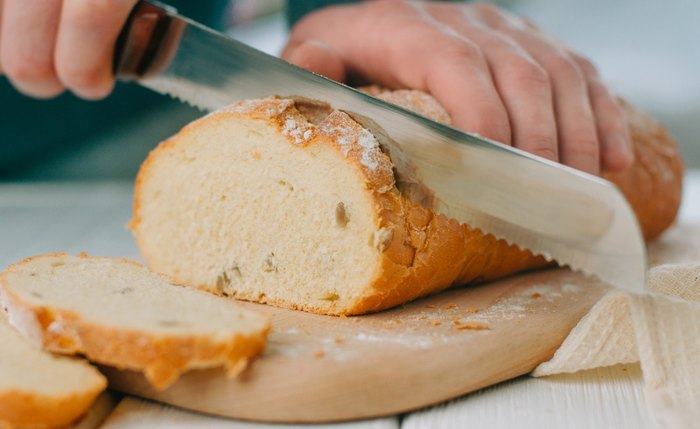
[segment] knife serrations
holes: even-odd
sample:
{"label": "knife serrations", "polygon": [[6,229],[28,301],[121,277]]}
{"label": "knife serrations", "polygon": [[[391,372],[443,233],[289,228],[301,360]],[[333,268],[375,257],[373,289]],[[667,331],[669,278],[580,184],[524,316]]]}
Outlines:
{"label": "knife serrations", "polygon": [[142,84],[156,91],[169,94],[204,110],[214,110],[239,99],[264,97],[269,95],[296,96],[320,100],[347,112],[362,123],[370,123],[373,132],[392,137],[383,147],[391,155],[399,175],[420,182],[434,194],[434,210],[509,242],[589,274],[594,274],[613,285],[630,290],[641,290],[645,287],[646,253],[638,222],[626,200],[617,188],[607,181],[531,155],[524,152],[441,124],[299,68],[247,46],[186,19],[172,15],[178,29],[176,43],[169,41],[168,64],[159,63],[160,72],[141,79]]}

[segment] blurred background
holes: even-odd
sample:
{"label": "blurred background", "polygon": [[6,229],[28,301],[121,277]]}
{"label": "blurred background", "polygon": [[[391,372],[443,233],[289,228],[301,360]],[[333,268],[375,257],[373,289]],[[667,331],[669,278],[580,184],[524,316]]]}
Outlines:
{"label": "blurred background", "polygon": [[[592,59],[604,77],[619,94],[665,123],[681,144],[689,167],[700,167],[700,146],[697,142],[700,131],[700,49],[696,46],[700,37],[700,2],[692,0],[503,0],[496,3],[534,21],[542,28]],[[121,83],[108,99],[98,102],[87,102],[66,94],[49,101],[32,100],[17,94],[4,78],[0,78],[0,181],[11,182],[42,181],[114,181],[131,180],[149,151],[188,122],[202,115],[199,111],[134,85]],[[184,14],[213,27],[226,31],[236,38],[272,54],[278,54],[286,40],[290,15],[304,8],[285,9],[285,0],[214,0],[191,2],[184,0],[164,0],[174,5]],[[300,7],[304,0],[288,0]]]}

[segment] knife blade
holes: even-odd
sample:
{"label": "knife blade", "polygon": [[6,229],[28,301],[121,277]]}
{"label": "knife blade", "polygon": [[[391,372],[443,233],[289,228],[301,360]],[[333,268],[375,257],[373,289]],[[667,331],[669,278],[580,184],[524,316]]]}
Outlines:
{"label": "knife blade", "polygon": [[173,8],[153,2],[142,1],[137,4],[120,36],[115,52],[115,72],[123,80],[133,80],[157,92],[170,95],[208,112],[224,106],[235,100],[275,95],[319,100],[345,112],[377,134],[390,137],[383,146],[395,164],[398,177],[419,182],[433,193],[433,210],[525,249],[587,274],[592,274],[613,285],[632,291],[644,290],[646,282],[646,250],[637,220],[625,198],[615,185],[602,179],[519,150],[437,122],[302,69],[253,48],[177,14]]}

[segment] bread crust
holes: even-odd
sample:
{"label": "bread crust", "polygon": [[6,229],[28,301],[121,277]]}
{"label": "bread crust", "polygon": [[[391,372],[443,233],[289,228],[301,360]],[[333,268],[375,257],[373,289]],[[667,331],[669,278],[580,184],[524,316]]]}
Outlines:
{"label": "bread crust", "polygon": [[648,242],[657,238],[675,221],[680,205],[683,187],[684,165],[680,150],[677,144],[666,128],[647,114],[638,110],[623,100],[619,100],[624,110],[633,144],[634,162],[632,166],[622,171],[613,173],[604,171],[602,176],[617,185],[627,199],[636,215],[645,238]]}
{"label": "bread crust", "polygon": [[[289,143],[302,149],[312,144],[324,145],[336,149],[358,173],[375,208],[374,222],[378,231],[384,231],[386,239],[381,245],[379,269],[362,296],[351,305],[340,307],[334,303],[291,302],[267,297],[265,302],[274,305],[333,315],[356,315],[382,310],[455,285],[476,283],[504,277],[520,271],[542,267],[548,264],[545,259],[444,216],[413,202],[397,188],[390,158],[378,148],[371,155],[376,161],[376,168],[370,168],[363,161],[366,147],[357,140],[362,127],[345,113],[335,111],[318,125],[310,124],[295,107],[294,100],[269,97],[261,100],[245,100],[209,115],[188,125],[177,135],[162,144],[150,154],[139,172],[135,188],[134,216],[130,225],[145,258],[157,270],[168,269],[157,265],[157,255],[149,254],[139,229],[143,182],[149,179],[152,164],[166,151],[176,150],[189,134],[218,121],[253,120],[264,121],[284,136],[284,124],[291,118],[304,124],[304,130],[312,130],[302,142],[286,135]],[[619,186],[628,198],[639,219],[645,238],[652,240],[673,222],[679,206],[683,168],[677,146],[661,126],[628,106],[626,110],[630,123],[636,157],[635,163],[624,172],[604,175]],[[431,96],[414,91],[390,92],[375,87],[368,89],[371,94],[448,123],[449,117]],[[237,298],[259,301],[259,297],[236,294]],[[648,205],[649,199],[658,199],[658,204]],[[639,183],[640,178],[647,180],[643,185]],[[211,285],[198,285],[211,290]]]}
{"label": "bread crust", "polygon": [[[36,259],[65,256],[62,252],[29,258],[9,266],[7,272],[0,275],[0,290],[9,315],[22,315],[21,320],[26,321],[16,328],[28,338],[38,340],[43,348],[57,353],[85,355],[90,361],[118,368],[143,372],[147,380],[157,389],[165,389],[177,380],[182,373],[192,369],[223,365],[229,376],[234,376],[247,367],[248,362],[264,350],[269,326],[250,335],[233,334],[226,338],[212,339],[209,335],[155,334],[132,329],[118,329],[97,325],[82,319],[81,315],[75,312],[47,306],[35,306],[25,301],[7,285],[7,274]],[[125,259],[92,257],[82,253],[79,258],[117,260],[138,266],[143,265]]]}
{"label": "bread crust", "polygon": [[63,427],[76,421],[87,412],[98,396],[106,387],[106,380],[98,385],[87,387],[82,392],[64,396],[48,395],[41,395],[36,393],[16,390],[0,392],[0,429],[39,428],[50,428]]}

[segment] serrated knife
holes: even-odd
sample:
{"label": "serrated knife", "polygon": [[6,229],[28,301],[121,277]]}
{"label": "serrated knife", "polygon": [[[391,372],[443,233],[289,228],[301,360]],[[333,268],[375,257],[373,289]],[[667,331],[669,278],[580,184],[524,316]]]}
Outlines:
{"label": "serrated knife", "polygon": [[395,163],[399,177],[409,175],[433,192],[433,209],[450,217],[587,274],[592,274],[613,285],[632,291],[641,291],[645,288],[646,266],[645,245],[635,216],[626,200],[616,186],[602,179],[439,123],[297,67],[253,48],[177,14],[175,10],[162,4],[141,1],[136,5],[120,37],[115,50],[115,72],[121,79],[132,80],[160,93],[167,94],[207,111],[225,106],[236,100],[274,95],[316,99],[346,112],[375,132],[384,133],[392,138],[386,149]]}

